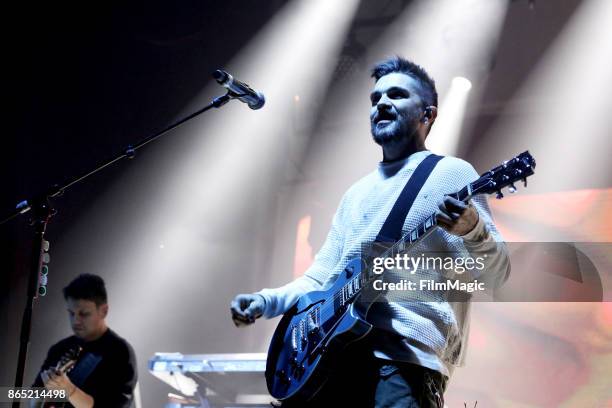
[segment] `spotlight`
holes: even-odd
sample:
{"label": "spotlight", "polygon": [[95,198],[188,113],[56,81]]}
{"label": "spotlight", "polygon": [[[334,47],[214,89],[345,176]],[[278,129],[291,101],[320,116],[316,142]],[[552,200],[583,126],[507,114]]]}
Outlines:
{"label": "spotlight", "polygon": [[452,86],[457,88],[459,90],[465,92],[469,91],[472,87],[472,84],[470,80],[464,77],[458,76],[459,77],[454,77],[452,81]]}

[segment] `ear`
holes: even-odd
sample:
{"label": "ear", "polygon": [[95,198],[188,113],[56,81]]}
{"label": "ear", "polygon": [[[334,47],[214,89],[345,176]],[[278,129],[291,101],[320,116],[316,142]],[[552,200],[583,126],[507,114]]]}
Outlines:
{"label": "ear", "polygon": [[436,106],[430,105],[432,106],[427,106],[425,109],[426,112],[424,117],[428,117],[427,118],[431,126],[437,117],[437,112],[438,110]]}
{"label": "ear", "polygon": [[429,133],[434,122],[437,117],[437,106],[427,106],[424,111],[421,121],[423,132],[423,141],[425,140]]}
{"label": "ear", "polygon": [[108,313],[109,308],[108,304],[104,304],[99,306],[100,313],[101,313],[103,318],[107,318],[106,317]]}

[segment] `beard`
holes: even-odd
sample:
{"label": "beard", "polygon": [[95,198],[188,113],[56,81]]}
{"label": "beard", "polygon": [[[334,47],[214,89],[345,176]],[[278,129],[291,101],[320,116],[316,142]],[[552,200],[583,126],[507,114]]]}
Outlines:
{"label": "beard", "polygon": [[398,117],[391,121],[383,123],[371,121],[371,132],[373,139],[378,145],[383,146],[400,142],[402,139],[411,137],[414,133],[416,129],[408,120],[402,120]]}

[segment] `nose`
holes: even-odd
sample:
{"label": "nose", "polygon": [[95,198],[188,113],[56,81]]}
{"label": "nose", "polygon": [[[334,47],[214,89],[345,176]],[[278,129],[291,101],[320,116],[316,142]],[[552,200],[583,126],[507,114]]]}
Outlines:
{"label": "nose", "polygon": [[389,110],[391,107],[391,101],[387,96],[386,94],[383,94],[377,102],[376,106],[379,111]]}

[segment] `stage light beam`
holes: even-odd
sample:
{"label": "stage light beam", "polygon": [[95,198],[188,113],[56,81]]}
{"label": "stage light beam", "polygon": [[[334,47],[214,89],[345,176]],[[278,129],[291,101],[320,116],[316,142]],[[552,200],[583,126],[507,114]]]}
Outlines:
{"label": "stage light beam", "polygon": [[[155,215],[141,225],[125,225],[139,237],[155,237],[157,246],[163,241],[164,249],[154,258],[150,256],[151,242],[124,249],[126,253],[120,256],[119,273],[138,281],[151,298],[165,298],[169,289],[184,296],[198,287],[202,288],[196,308],[204,307],[212,298],[218,297],[218,305],[229,302],[218,288],[233,287],[242,271],[237,259],[252,256],[262,258],[269,244],[261,239],[249,239],[244,230],[267,218],[266,212],[276,201],[274,190],[292,170],[286,158],[290,150],[300,150],[306,139],[292,132],[293,111],[297,103],[315,105],[323,94],[330,79],[337,56],[359,1],[295,0],[285,5],[239,54],[223,68],[235,77],[265,94],[267,105],[255,112],[236,100],[180,128],[190,144],[183,152],[173,171],[159,177],[160,194],[150,200],[156,204],[150,212]],[[132,303],[132,293],[116,291],[115,308],[129,309],[141,318],[132,325],[143,327],[166,312],[150,302]],[[189,113],[206,104],[212,94],[220,94],[224,91],[212,80],[209,85],[179,116]],[[249,281],[254,281],[261,265],[249,262]],[[218,327],[225,327],[227,315],[219,315]],[[314,29],[313,23],[326,29]],[[241,241],[246,248],[236,248]]]}
{"label": "stage light beam", "polygon": [[465,112],[469,95],[472,85],[468,79],[463,77],[456,77],[451,81],[451,85],[439,109],[438,116],[432,129],[426,140],[426,145],[428,149],[439,154],[446,155],[456,155],[460,140],[461,131]]}

